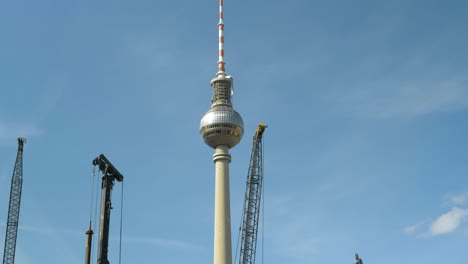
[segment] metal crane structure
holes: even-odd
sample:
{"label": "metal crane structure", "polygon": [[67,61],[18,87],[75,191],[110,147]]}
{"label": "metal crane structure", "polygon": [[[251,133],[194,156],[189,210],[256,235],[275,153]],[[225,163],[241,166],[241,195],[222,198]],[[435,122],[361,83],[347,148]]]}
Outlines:
{"label": "metal crane structure", "polygon": [[262,193],[263,179],[263,149],[262,138],[264,130],[267,126],[264,124],[259,124],[255,132],[253,139],[253,144],[252,151],[247,178],[247,184],[243,209],[242,224],[241,230],[242,236],[241,242],[239,264],[255,264],[258,227],[260,216],[260,210]]}
{"label": "metal crane structure", "polygon": [[[110,213],[112,208],[111,197],[111,193],[115,180],[122,182],[124,178],[122,174],[117,170],[103,154],[101,154],[91,162],[93,165],[98,167],[102,174],[101,206],[98,248],[97,263],[100,264],[109,264],[108,255],[109,228],[110,226]],[[90,264],[91,240],[93,232],[91,229],[91,222],[89,228],[86,234],[88,236],[87,243],[85,261],[86,264]]]}
{"label": "metal crane structure", "polygon": [[363,262],[359,255],[357,254],[359,253],[355,253],[355,264],[363,264]]}
{"label": "metal crane structure", "polygon": [[27,139],[24,138],[18,138],[18,148],[16,160],[13,174],[11,184],[10,196],[8,214],[6,229],[5,243],[4,247],[3,264],[14,264],[16,247],[17,236],[19,217],[21,199],[23,176],[23,146]]}

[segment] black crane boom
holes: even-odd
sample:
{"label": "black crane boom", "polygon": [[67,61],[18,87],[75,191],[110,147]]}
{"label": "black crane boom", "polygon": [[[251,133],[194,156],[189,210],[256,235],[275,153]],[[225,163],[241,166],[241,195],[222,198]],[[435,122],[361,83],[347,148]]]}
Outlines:
{"label": "black crane boom", "polygon": [[98,249],[97,264],[109,264],[108,255],[109,227],[110,227],[110,213],[112,208],[111,199],[111,193],[113,185],[115,180],[122,182],[124,178],[122,174],[117,170],[103,154],[102,154],[93,160],[93,165],[97,166],[102,173],[102,185],[101,208],[100,224],[99,233],[99,240]]}
{"label": "black crane boom", "polygon": [[22,189],[23,173],[23,146],[26,141],[26,138],[18,138],[18,150],[13,174],[11,184],[10,196],[8,214],[7,222],[6,227],[5,246],[4,247],[3,264],[14,264],[16,247],[17,235],[19,218],[21,198]]}

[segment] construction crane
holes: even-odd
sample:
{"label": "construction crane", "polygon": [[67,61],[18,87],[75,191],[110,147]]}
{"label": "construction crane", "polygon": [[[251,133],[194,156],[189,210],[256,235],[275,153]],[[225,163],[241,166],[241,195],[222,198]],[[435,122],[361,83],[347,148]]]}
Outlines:
{"label": "construction crane", "polygon": [[262,138],[264,130],[267,126],[264,124],[259,124],[255,132],[253,139],[253,144],[247,179],[247,184],[244,203],[243,211],[241,232],[242,234],[239,263],[242,264],[254,264],[255,262],[258,229],[262,191],[263,179],[263,149]]}
{"label": "construction crane", "polygon": [[[92,161],[93,165],[98,167],[102,174],[101,208],[100,215],[100,219],[99,236],[98,247],[97,264],[109,264],[108,255],[109,230],[110,224],[110,213],[112,208],[111,197],[111,193],[115,180],[122,182],[124,178],[122,174],[117,170],[102,153]],[[85,260],[85,264],[90,264],[91,246],[91,241],[93,233],[90,222],[88,231],[86,232],[87,238],[88,236],[87,242]]]}
{"label": "construction crane", "polygon": [[3,260],[3,264],[14,264],[16,247],[17,236],[19,217],[21,197],[22,190],[23,172],[23,146],[26,141],[26,138],[18,138],[18,148],[16,160],[11,183],[10,198],[9,202],[8,217],[6,227],[6,232],[4,250]]}
{"label": "construction crane", "polygon": [[355,253],[355,264],[363,264],[363,262],[359,255],[357,254],[359,253]]}

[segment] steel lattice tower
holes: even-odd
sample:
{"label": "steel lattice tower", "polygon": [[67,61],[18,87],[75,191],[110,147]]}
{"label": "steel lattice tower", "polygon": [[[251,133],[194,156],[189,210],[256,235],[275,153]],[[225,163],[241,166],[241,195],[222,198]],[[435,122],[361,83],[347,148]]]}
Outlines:
{"label": "steel lattice tower", "polygon": [[263,124],[259,124],[253,139],[253,144],[247,179],[247,183],[244,204],[242,227],[242,237],[240,251],[240,264],[255,264],[258,227],[260,213],[263,179],[263,153],[262,136],[264,131],[267,126]]}
{"label": "steel lattice tower", "polygon": [[23,173],[23,146],[27,139],[22,138],[18,138],[18,150],[13,174],[11,183],[11,187],[9,205],[8,216],[6,228],[5,244],[4,249],[3,264],[14,264],[15,257],[16,245],[18,226],[20,207],[22,189]]}

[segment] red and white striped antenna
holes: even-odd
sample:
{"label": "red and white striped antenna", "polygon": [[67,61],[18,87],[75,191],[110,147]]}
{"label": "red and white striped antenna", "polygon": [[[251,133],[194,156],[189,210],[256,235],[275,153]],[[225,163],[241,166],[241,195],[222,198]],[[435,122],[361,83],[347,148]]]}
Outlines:
{"label": "red and white striped antenna", "polygon": [[219,0],[219,21],[218,25],[219,33],[219,52],[218,67],[218,71],[217,75],[225,75],[225,71],[224,52],[224,32],[223,13],[223,0]]}

